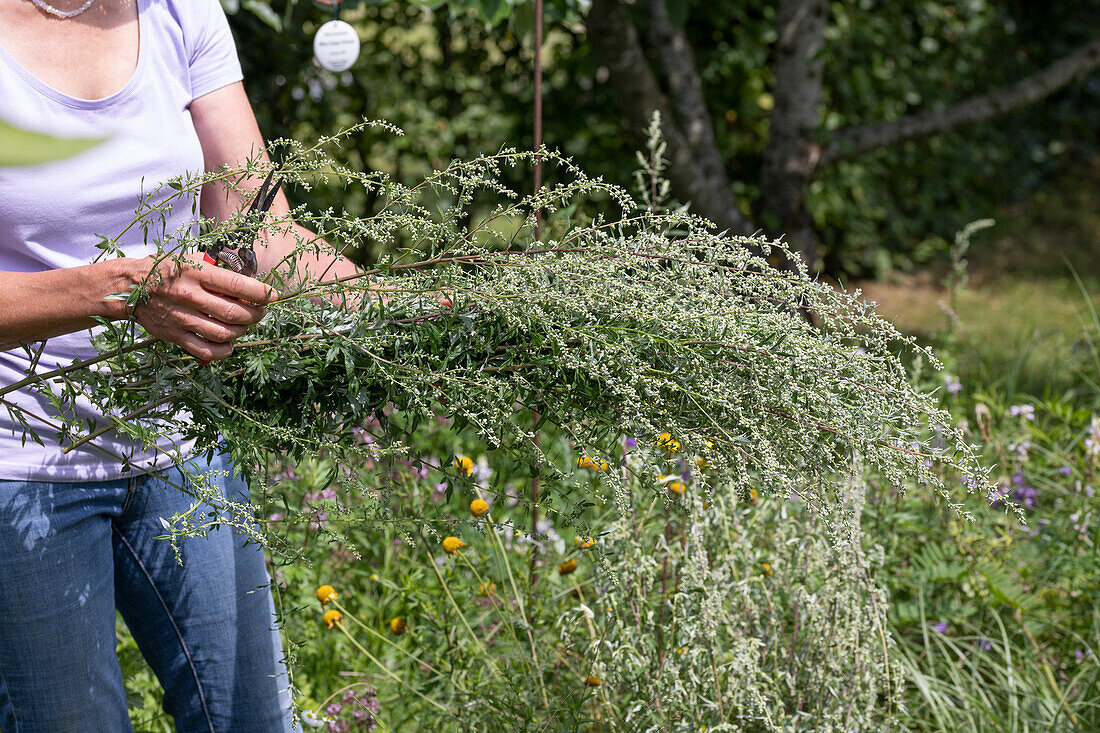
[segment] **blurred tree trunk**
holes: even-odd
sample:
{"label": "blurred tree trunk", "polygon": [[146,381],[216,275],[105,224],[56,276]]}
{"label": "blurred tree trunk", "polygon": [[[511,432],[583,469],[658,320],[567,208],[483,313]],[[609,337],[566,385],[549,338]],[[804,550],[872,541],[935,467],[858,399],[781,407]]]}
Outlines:
{"label": "blurred tree trunk", "polygon": [[812,272],[817,267],[817,241],[813,219],[805,206],[804,190],[818,164],[820,149],[816,141],[822,85],[822,65],[816,57],[824,44],[824,32],[828,13],[827,0],[780,0],[778,7],[778,36],[775,49],[776,79],[773,92],[774,106],[771,112],[769,138],[764,153],[756,212],[766,231],[775,238],[784,235]]}
{"label": "blurred tree trunk", "polygon": [[675,198],[692,202],[692,210],[733,234],[751,235],[756,229],[740,209],[731,189],[724,160],[716,147],[691,49],[682,32],[669,21],[663,0],[643,0],[639,4],[646,15],[652,42],[656,42],[665,80],[675,103],[671,103],[658,79],[651,69],[637,29],[618,0],[594,0],[588,16],[588,36],[598,58],[610,71],[610,78],[625,117],[638,135],[642,136],[654,111],[660,112],[670,165],[667,173]]}

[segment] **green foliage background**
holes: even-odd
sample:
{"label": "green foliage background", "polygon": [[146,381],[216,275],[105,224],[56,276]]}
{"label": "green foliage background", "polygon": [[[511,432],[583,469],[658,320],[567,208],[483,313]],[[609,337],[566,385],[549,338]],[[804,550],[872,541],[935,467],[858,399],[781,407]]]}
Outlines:
{"label": "green foliage background", "polygon": [[[363,45],[360,59],[350,72],[335,76],[312,63],[311,37],[331,13],[309,2],[244,3],[232,17],[251,98],[266,136],[309,139],[366,117],[388,120],[407,131],[407,138],[347,149],[347,161],[387,171],[400,180],[419,180],[427,165],[531,142],[533,87],[532,3],[497,0],[438,0],[422,3],[376,0],[344,4],[341,17],[357,26]],[[892,267],[911,268],[941,256],[955,232],[969,221],[991,215],[1041,188],[1053,176],[1100,153],[1100,75],[1094,74],[1026,110],[973,128],[912,143],[826,168],[808,190],[808,203],[821,237],[827,270],[835,274],[882,274]],[[896,3],[852,0],[832,3],[823,58],[826,80],[820,132],[823,143],[831,130],[940,107],[1004,87],[1064,55],[1100,32],[1100,0],[1029,3],[1021,0]],[[777,34],[774,3],[761,0],[721,3],[669,2],[674,21],[683,24],[691,41],[717,138],[737,194],[747,212],[757,194],[762,154],[768,137],[773,44]],[[586,37],[582,4],[562,1],[546,3],[545,140],[612,182],[628,186],[639,134],[624,122],[606,72],[594,59]],[[311,194],[315,207],[338,203],[355,209],[373,202],[342,198],[339,192],[319,190]]]}
{"label": "green foliage background", "polygon": [[[959,394],[942,390],[943,404],[986,450],[993,477],[1009,496],[1031,489],[1025,525],[977,500],[966,505],[980,520],[967,524],[929,495],[876,480],[867,485],[862,558],[838,557],[821,565],[813,545],[829,527],[795,501],[731,495],[722,515],[750,530],[708,539],[712,556],[736,559],[745,593],[721,610],[769,640],[758,679],[739,688],[789,705],[777,714],[792,730],[822,728],[790,694],[770,697],[782,684],[792,691],[851,688],[846,669],[819,669],[797,654],[835,633],[853,633],[863,658],[877,664],[879,639],[859,631],[880,609],[808,617],[792,601],[791,589],[814,588],[852,571],[871,577],[887,598],[890,665],[877,672],[897,684],[835,727],[923,731],[1096,730],[1100,725],[1100,620],[1094,487],[1100,479],[1099,323],[1094,319],[1072,332],[1073,355],[1026,381],[1014,378],[1043,334],[1033,335],[1029,346],[981,342],[949,329],[932,334],[963,386]],[[667,597],[652,567],[665,562],[673,575],[688,566],[689,526],[662,501],[639,499],[639,532],[653,544],[631,548],[647,565],[648,599],[608,589],[617,558],[598,559],[610,539],[583,553],[566,531],[555,545],[549,521],[539,546],[517,542],[498,552],[490,538],[495,527],[526,526],[523,502],[494,501],[489,519],[473,522],[467,508],[477,486],[411,470],[405,468],[408,506],[434,505],[468,544],[461,557],[443,557],[437,540],[365,533],[358,558],[299,523],[285,537],[313,561],[278,568],[298,686],[312,707],[350,683],[381,700],[384,719],[409,728],[510,730],[505,705],[554,730],[597,730],[624,721],[684,721],[683,730],[720,716],[691,700],[672,710],[645,709],[639,719],[626,708],[662,671],[621,665],[585,646],[589,634],[576,610],[595,596],[648,611],[644,658],[672,659],[666,691],[709,661],[694,617],[706,593]],[[381,1],[347,5],[342,15],[359,29],[364,53],[350,75],[332,76],[311,65],[310,35],[329,14],[308,3],[241,3],[232,18],[252,99],[265,134],[310,140],[367,116],[392,120],[408,133],[404,138],[363,137],[338,153],[353,169],[380,170],[410,182],[453,159],[531,142],[532,58],[528,4],[473,0],[417,4]],[[1042,190],[1053,177],[1085,169],[1098,152],[1100,80],[1096,74],[1012,118],[836,165],[813,182],[808,199],[834,273],[865,274],[936,261],[962,226]],[[895,3],[853,0],[831,3],[821,132],[952,103],[1013,82],[1094,36],[1100,28],[1100,3],[1022,0]],[[715,128],[741,202],[752,203],[769,126],[770,45],[776,37],[773,2],[670,2],[693,42]],[[546,140],[612,181],[628,185],[637,144],[589,47],[577,6],[548,2]],[[323,511],[339,516],[341,499],[321,497],[338,467],[320,459],[274,467],[272,513]],[[479,442],[443,423],[426,427],[420,447],[446,464],[457,453],[469,455],[506,490],[511,477],[490,464]],[[331,206],[361,213],[379,205],[367,193],[322,187],[289,192],[318,211]],[[312,591],[322,582],[337,585],[351,637],[323,627]],[[148,712],[148,729],[168,729],[146,673],[130,674],[133,710]],[[592,603],[593,621],[613,641],[632,641],[634,616]],[[437,714],[416,691],[467,711],[462,725]],[[496,596],[530,605],[524,618],[483,594],[482,577],[497,584]],[[502,685],[488,669],[500,659],[522,672],[520,685]],[[483,648],[480,644],[529,627],[535,638]],[[409,619],[408,634],[387,637],[389,621],[398,614]],[[917,375],[924,389],[945,388],[942,375]],[[561,648],[562,657],[540,666],[532,653]],[[577,558],[576,574],[560,576],[554,563]],[[592,507],[592,527],[611,521],[598,503]],[[589,672],[601,674],[602,686],[587,689],[580,680]],[[701,655],[697,665],[675,663],[680,651]],[[137,668],[133,646],[123,643],[124,664]],[[515,562],[515,587],[504,580],[507,562]],[[441,675],[395,648],[422,655]],[[1034,421],[1012,412],[1031,404]],[[974,259],[993,259],[975,241]],[[777,538],[803,538],[780,548]],[[530,171],[515,171],[517,188]]]}

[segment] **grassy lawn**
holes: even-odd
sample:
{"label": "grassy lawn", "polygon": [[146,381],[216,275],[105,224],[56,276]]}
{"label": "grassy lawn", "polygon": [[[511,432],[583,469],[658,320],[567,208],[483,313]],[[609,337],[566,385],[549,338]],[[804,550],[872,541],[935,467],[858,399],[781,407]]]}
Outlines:
{"label": "grassy lawn", "polygon": [[860,283],[866,300],[876,303],[878,312],[895,323],[903,332],[914,334],[944,354],[953,353],[953,367],[965,387],[1042,396],[1048,392],[1060,393],[1082,387],[1082,374],[1097,371],[1088,340],[1097,333],[1088,301],[1100,309],[1100,282],[1092,279],[1081,288],[1071,277],[1027,279],[1015,275],[998,281],[986,280],[953,294],[926,278],[900,277],[893,281]]}
{"label": "grassy lawn", "polygon": [[888,281],[856,283],[868,301],[877,302],[879,313],[894,322],[902,331],[916,335],[954,358],[953,366],[965,387],[1039,396],[1081,388],[1082,372],[1095,374],[1098,370],[1088,345],[1098,332],[1089,307],[1100,308],[1100,159],[1070,172],[1030,198],[1001,211],[993,228],[975,235],[968,257],[969,283],[953,296],[942,284],[942,276],[925,271],[915,275],[899,274]]}

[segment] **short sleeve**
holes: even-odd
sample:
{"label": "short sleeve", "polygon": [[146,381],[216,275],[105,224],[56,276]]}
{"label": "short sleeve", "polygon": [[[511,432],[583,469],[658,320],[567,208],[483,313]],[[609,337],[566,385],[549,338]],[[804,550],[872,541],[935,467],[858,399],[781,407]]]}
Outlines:
{"label": "short sleeve", "polygon": [[194,5],[196,23],[187,28],[185,42],[187,47],[192,100],[215,90],[242,80],[243,76],[235,45],[226,16],[218,0],[186,0]]}

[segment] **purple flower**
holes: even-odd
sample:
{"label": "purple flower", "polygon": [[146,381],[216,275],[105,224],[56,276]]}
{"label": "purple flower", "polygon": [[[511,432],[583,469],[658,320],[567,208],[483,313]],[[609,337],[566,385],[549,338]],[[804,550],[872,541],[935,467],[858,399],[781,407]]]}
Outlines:
{"label": "purple flower", "polygon": [[356,725],[353,729],[350,722],[347,731],[371,731],[378,725],[375,717],[379,710],[379,703],[371,690],[366,692],[350,690],[342,696],[341,701],[345,708],[351,710],[352,722]]}
{"label": "purple flower", "polygon": [[632,449],[636,447],[637,443],[635,439],[631,437],[625,438],[624,445],[626,449]]}
{"label": "purple flower", "polygon": [[948,630],[948,626],[946,622],[941,622],[936,624],[932,627],[935,631],[941,634],[945,634]]}
{"label": "purple flower", "polygon": [[330,559],[334,562],[338,563],[343,562],[351,562],[355,560],[355,555],[342,544],[340,544],[335,547],[330,554]]}
{"label": "purple flower", "polygon": [[1020,443],[1010,444],[1009,449],[1015,452],[1017,458],[1021,463],[1029,461],[1030,442],[1025,440]]}
{"label": "purple flower", "polygon": [[1035,417],[1034,404],[1027,403],[1029,404],[1012,405],[1009,412],[1011,417],[1022,417],[1029,421],[1034,421]]}
{"label": "purple flower", "polygon": [[1034,508],[1038,492],[1033,488],[1025,485],[1017,488],[1013,493],[1013,497],[1016,502],[1026,508]]}
{"label": "purple flower", "polygon": [[1039,521],[1029,532],[1029,536],[1033,537],[1037,537],[1042,531],[1049,523],[1046,519]]}
{"label": "purple flower", "polygon": [[273,479],[277,481],[282,481],[286,480],[293,481],[299,479],[300,477],[293,468],[288,466],[281,472],[274,474]]}
{"label": "purple flower", "polygon": [[1072,473],[1072,468],[1068,465],[1060,468],[1059,471],[1062,475],[1066,476],[1070,476]]}
{"label": "purple flower", "polygon": [[988,640],[983,638],[979,638],[976,643],[978,647],[984,651],[990,651],[992,647],[992,643]]}
{"label": "purple flower", "polygon": [[335,490],[330,487],[328,487],[318,492],[305,495],[304,501],[308,505],[324,501],[334,501],[338,498]]}
{"label": "purple flower", "polygon": [[992,491],[989,498],[991,507],[998,508],[1005,506],[1005,500],[1009,493],[1009,487],[1006,483],[1002,482],[999,486]]}
{"label": "purple flower", "polygon": [[1076,660],[1078,663],[1082,662],[1085,658],[1091,654],[1091,651],[1089,650],[1076,649],[1074,653]]}

